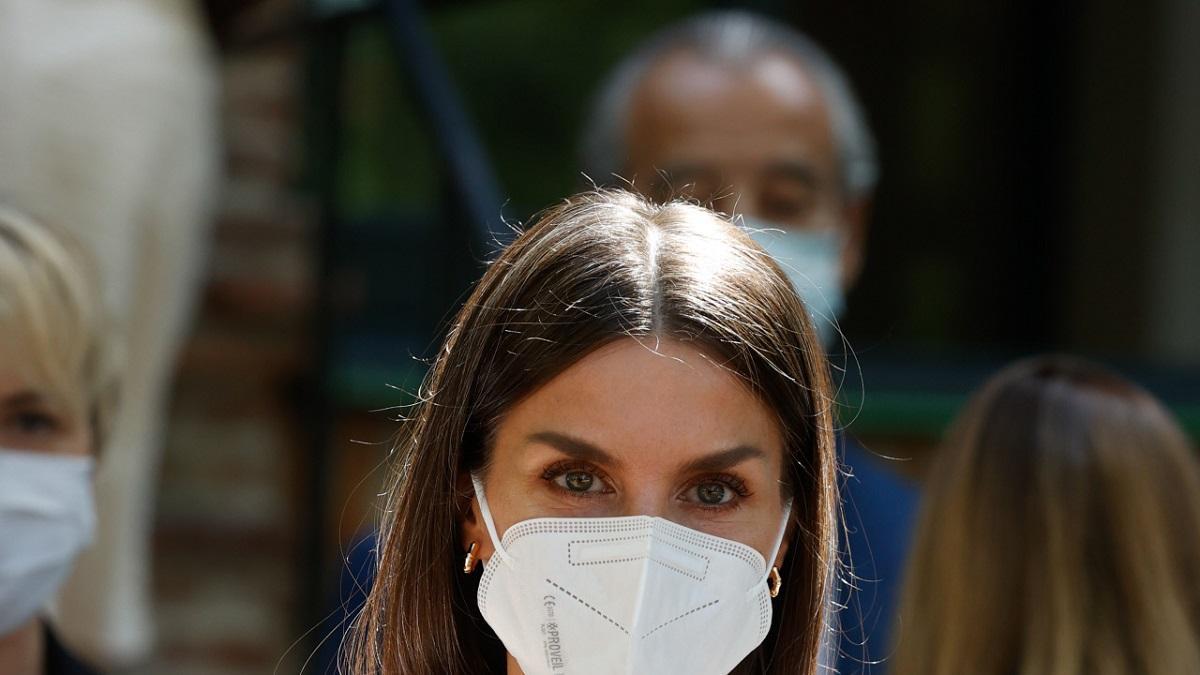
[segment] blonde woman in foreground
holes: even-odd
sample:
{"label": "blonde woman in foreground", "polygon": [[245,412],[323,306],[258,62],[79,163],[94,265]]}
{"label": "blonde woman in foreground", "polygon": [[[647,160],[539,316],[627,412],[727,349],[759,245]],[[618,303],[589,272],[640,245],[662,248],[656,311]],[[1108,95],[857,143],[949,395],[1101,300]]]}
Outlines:
{"label": "blonde woman in foreground", "polygon": [[1070,357],[1042,357],[1019,362],[999,373],[976,394],[954,425],[932,473],[906,586],[892,671],[895,675],[978,675],[1169,674],[1200,673],[1200,468],[1182,429],[1161,404],[1143,389],[1091,363]]}
{"label": "blonde woman in foreground", "polygon": [[93,467],[109,429],[118,375],[110,348],[111,334],[99,296],[99,286],[84,256],[65,237],[0,204],[0,673],[7,675],[82,675],[93,672],[67,652],[57,639],[61,611],[51,622],[48,608],[78,556],[94,538],[96,522],[92,477]]}

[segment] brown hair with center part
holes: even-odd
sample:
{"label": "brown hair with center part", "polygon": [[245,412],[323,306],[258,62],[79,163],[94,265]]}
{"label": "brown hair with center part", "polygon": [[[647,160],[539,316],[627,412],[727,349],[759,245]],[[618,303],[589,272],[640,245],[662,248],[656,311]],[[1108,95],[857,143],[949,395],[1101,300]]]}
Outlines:
{"label": "brown hair with center part", "polygon": [[803,307],[784,274],[768,255],[728,220],[695,205],[675,203],[659,206],[622,191],[599,191],[571,198],[546,212],[494,261],[454,320],[421,393],[419,404],[397,440],[380,534],[377,578],[355,628],[356,640],[347,660],[354,674],[503,673],[504,649],[480,616],[475,598],[478,576],[463,575],[456,527],[470,497],[459,490],[461,476],[484,466],[496,424],[515,403],[594,350],[626,336],[670,338],[705,351],[744,382],[778,415],[788,454],[779,499],[793,498],[793,536],[782,572],[787,582],[776,601],[773,631],[736,672],[815,674],[818,649],[827,629],[826,602],[835,556],[836,493],[832,405],[826,360]]}

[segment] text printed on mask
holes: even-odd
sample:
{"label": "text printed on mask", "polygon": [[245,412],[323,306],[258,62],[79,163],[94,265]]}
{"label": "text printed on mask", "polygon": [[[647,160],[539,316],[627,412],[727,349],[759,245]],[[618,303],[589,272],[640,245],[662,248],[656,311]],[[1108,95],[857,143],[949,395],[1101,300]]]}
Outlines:
{"label": "text printed on mask", "polygon": [[543,644],[547,667],[557,672],[566,672],[566,662],[560,637],[558,623],[555,617],[556,599],[554,595],[544,595],[543,600],[544,620],[541,626],[541,631],[544,639]]}

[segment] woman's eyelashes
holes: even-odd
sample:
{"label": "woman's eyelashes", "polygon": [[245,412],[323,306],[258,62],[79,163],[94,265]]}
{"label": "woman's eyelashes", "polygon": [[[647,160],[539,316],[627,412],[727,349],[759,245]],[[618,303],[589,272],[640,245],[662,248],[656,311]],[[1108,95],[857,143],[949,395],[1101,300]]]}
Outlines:
{"label": "woman's eyelashes", "polygon": [[707,476],[693,482],[683,493],[680,500],[693,503],[698,507],[708,510],[720,510],[739,507],[745,499],[752,495],[747,487],[745,481],[738,477],[731,474],[721,474],[714,476]]}
{"label": "woman's eyelashes", "polygon": [[[572,461],[561,461],[550,465],[542,472],[542,478],[556,493],[574,498],[593,498],[617,493],[611,480],[597,467]],[[743,501],[752,495],[744,480],[733,474],[719,474],[692,479],[676,498],[692,507],[710,511],[717,511],[741,506]]]}
{"label": "woman's eyelashes", "polygon": [[4,416],[3,425],[9,432],[18,434],[31,436],[47,434],[58,430],[63,426],[56,415],[42,410],[19,410]]}
{"label": "woman's eyelashes", "polygon": [[555,489],[569,496],[576,497],[589,497],[614,492],[606,478],[599,470],[592,466],[576,462],[564,461],[550,465],[543,472],[542,478],[546,481]]}

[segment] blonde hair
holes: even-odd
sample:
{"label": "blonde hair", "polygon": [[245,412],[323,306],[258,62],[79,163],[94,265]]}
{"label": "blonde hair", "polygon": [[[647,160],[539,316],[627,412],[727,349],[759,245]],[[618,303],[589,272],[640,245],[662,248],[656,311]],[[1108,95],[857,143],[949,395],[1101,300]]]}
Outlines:
{"label": "blonde hair", "polygon": [[992,675],[1161,674],[1200,673],[1200,464],[1180,427],[1158,401],[1137,386],[1088,362],[1068,357],[1042,357],[1016,363],[997,375],[972,399],[955,424],[935,464],[927,488],[925,508],[909,568],[891,673],[898,675]]}
{"label": "blonde hair", "polygon": [[99,447],[107,433],[116,394],[116,369],[110,325],[107,321],[94,268],[82,250],[68,236],[0,204],[0,349],[8,361],[20,370],[20,375],[49,398],[50,402],[78,422],[91,425],[95,447]]}

